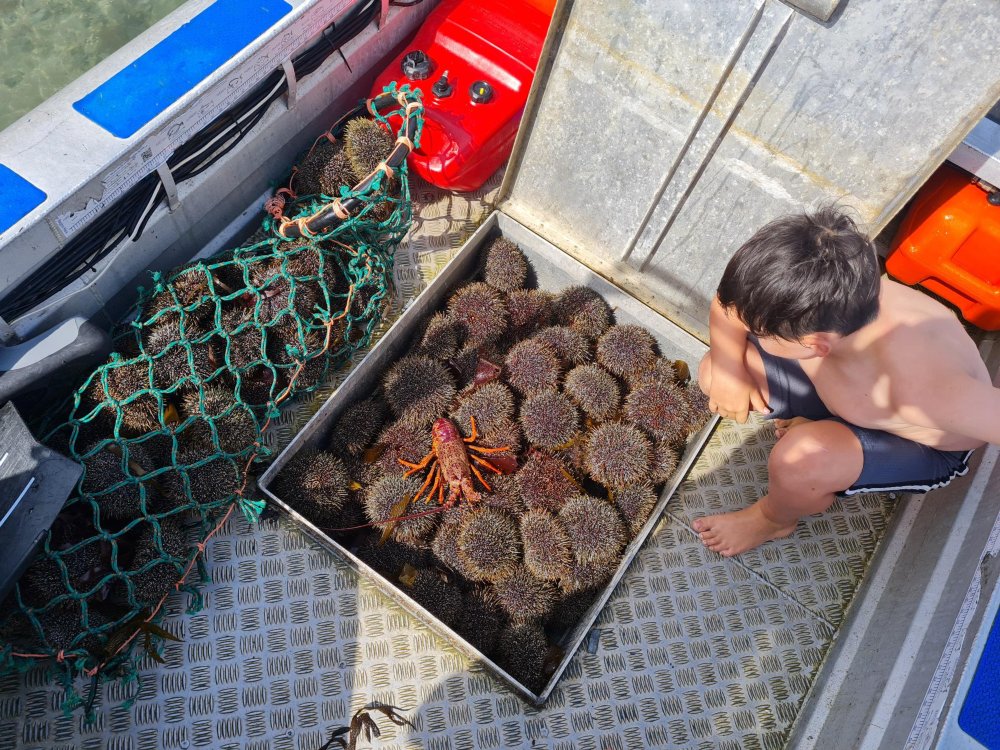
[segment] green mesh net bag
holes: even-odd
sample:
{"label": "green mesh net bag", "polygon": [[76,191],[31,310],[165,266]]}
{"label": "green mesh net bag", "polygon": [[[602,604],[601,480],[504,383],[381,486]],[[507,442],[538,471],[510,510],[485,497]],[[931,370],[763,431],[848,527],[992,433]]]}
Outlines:
{"label": "green mesh net bag", "polygon": [[423,115],[418,92],[392,85],[367,105],[368,117],[346,119],[319,138],[266,206],[268,214],[257,233],[242,246],[153,277],[152,287],[141,290],[133,322],[118,331],[114,353],[73,394],[68,409],[42,439],[84,466],[80,481],[33,561],[0,612],[0,672],[25,669],[45,659],[67,687],[67,710],[83,701],[74,688],[76,676],[135,678],[137,660],[147,653],[158,659],[156,640],[171,635],[156,625],[166,596],[176,588],[191,593],[189,612],[202,606],[196,583],[208,580],[202,554],[206,542],[237,508],[254,521],[265,505],[253,496],[253,477],[268,454],[261,437],[282,402],[319,386],[331,368],[336,368],[369,343],[389,301],[394,251],[412,221],[405,156],[418,144]]}

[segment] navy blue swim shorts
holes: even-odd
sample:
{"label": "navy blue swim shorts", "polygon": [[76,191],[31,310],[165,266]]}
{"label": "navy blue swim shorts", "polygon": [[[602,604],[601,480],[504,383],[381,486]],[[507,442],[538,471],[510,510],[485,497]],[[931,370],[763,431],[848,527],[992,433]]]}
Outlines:
{"label": "navy blue swim shorts", "polygon": [[777,357],[764,351],[755,337],[750,336],[750,340],[757,348],[763,360],[768,384],[771,413],[766,416],[770,419],[788,419],[799,416],[812,420],[829,419],[843,423],[859,438],[863,451],[863,470],[854,485],[838,494],[850,495],[866,492],[904,491],[915,493],[923,493],[944,486],[956,477],[968,472],[968,460],[973,451],[943,451],[879,430],[859,427],[834,416],[825,406],[797,360]]}

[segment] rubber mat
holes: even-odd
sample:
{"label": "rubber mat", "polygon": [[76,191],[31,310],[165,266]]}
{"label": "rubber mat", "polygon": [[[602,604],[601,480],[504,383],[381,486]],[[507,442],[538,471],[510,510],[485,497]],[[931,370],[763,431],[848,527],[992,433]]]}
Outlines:
{"label": "rubber mat", "polygon": [[[184,597],[171,598],[165,626],[183,640],[163,647],[164,664],[145,662],[140,686],[111,684],[98,691],[98,721],[88,726],[81,715],[61,716],[62,692],[38,671],[0,681],[0,746],[59,750],[185,750],[189,748],[315,750],[360,707],[376,699],[399,706],[417,728],[400,728],[381,721],[383,735],[370,747],[447,749],[544,747],[558,749],[692,748],[734,750],[781,749],[884,530],[893,505],[890,498],[849,499],[824,516],[803,520],[794,536],[730,560],[706,550],[688,524],[696,516],[744,505],[766,490],[766,461],[772,438],[768,425],[725,423],[714,435],[544,708],[532,708],[365,582],[281,516],[272,516],[253,528],[237,517],[208,547],[211,582],[202,613],[184,616]],[[418,216],[411,238],[397,256],[398,312],[446,262],[487,213],[500,176],[474,196],[443,195],[425,186],[415,188]],[[278,450],[302,427],[336,383],[324,393],[283,413],[269,439]],[[131,711],[120,707],[130,695],[138,696]]]}

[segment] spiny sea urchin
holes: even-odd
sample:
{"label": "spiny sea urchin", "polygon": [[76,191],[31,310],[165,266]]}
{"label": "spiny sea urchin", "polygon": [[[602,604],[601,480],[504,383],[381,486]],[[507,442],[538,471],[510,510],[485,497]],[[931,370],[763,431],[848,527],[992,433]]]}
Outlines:
{"label": "spiny sea urchin", "polygon": [[305,450],[296,454],[275,478],[274,488],[281,498],[311,521],[319,525],[333,526],[338,513],[343,506],[347,496],[349,482],[344,464],[339,458],[325,451],[315,450]]}
{"label": "spiny sea urchin", "polygon": [[[213,384],[184,389],[179,400],[183,419],[192,416],[200,417],[185,426],[180,432],[184,445],[197,446],[207,453],[214,453],[218,449],[225,453],[238,454],[256,442],[259,432],[256,420],[248,407],[237,403],[231,389]],[[215,427],[215,438],[212,432],[212,423]]]}
{"label": "spiny sea urchin", "polygon": [[463,612],[456,626],[456,632],[485,654],[490,653],[495,648],[503,623],[503,617],[497,605],[492,601],[492,597],[487,597],[480,591],[470,591],[465,597],[463,603]]}
{"label": "spiny sea urchin", "polygon": [[593,364],[576,366],[567,374],[563,388],[564,392],[590,418],[599,422],[611,418],[621,405],[621,389],[616,379],[599,365]]}
{"label": "spiny sea urchin", "polygon": [[499,292],[482,282],[473,282],[462,287],[451,296],[448,303],[448,312],[450,317],[462,325],[465,331],[467,343],[480,346],[497,341],[506,333],[509,321],[508,313],[503,298]]}
{"label": "spiny sea urchin", "polygon": [[549,624],[554,627],[570,629],[583,619],[597,596],[597,592],[592,589],[583,589],[567,594],[563,594],[557,602],[549,619]]}
{"label": "spiny sea urchin", "polygon": [[513,625],[503,629],[500,634],[496,650],[496,660],[511,676],[536,693],[541,691],[546,681],[545,666],[549,645],[544,632],[538,625]]}
{"label": "spiny sea urchin", "polygon": [[679,457],[677,452],[673,445],[664,441],[654,441],[653,454],[650,479],[652,483],[659,484],[667,481],[672,477],[678,466],[679,462]]}
{"label": "spiny sea urchin", "polygon": [[356,180],[341,141],[333,142],[324,139],[314,147],[311,154],[306,157],[298,167],[293,184],[296,193],[300,196],[319,194],[335,197],[340,195],[339,189],[343,184],[351,188]]}
{"label": "spiny sea urchin", "polygon": [[534,576],[542,580],[555,581],[568,575],[568,568],[572,555],[570,542],[566,532],[553,515],[547,511],[535,509],[523,514],[520,518],[520,524],[525,564]]}
{"label": "spiny sea urchin", "polygon": [[362,117],[352,118],[346,125],[343,134],[344,149],[356,178],[361,180],[375,169],[378,164],[386,159],[393,148],[394,140],[378,122]]}
{"label": "spiny sea urchin", "polygon": [[446,360],[455,356],[464,343],[464,328],[460,323],[444,313],[436,313],[428,321],[421,337],[418,350],[420,354],[441,360]]}
{"label": "spiny sea urchin", "polygon": [[521,498],[520,486],[517,474],[493,476],[489,480],[491,487],[490,491],[482,494],[481,499],[483,507],[492,508],[508,514],[516,518],[525,511],[524,504]]}
{"label": "spiny sea urchin", "polygon": [[682,378],[678,371],[679,367],[687,368],[687,365],[681,360],[670,360],[661,356],[656,359],[651,368],[645,371],[633,379],[632,383],[636,385],[653,380],[668,383],[681,385],[688,377]]}
{"label": "spiny sea urchin", "polygon": [[516,469],[517,463],[517,457],[520,452],[523,434],[520,428],[514,420],[503,420],[493,430],[478,437],[477,443],[485,447],[492,448],[508,447],[508,450],[490,455],[490,459],[500,468],[504,468],[496,461],[506,461],[510,471]]}
{"label": "spiny sea urchin", "polygon": [[417,544],[429,537],[436,527],[439,519],[436,513],[419,515],[435,508],[420,501],[416,504],[410,502],[420,487],[420,482],[414,478],[405,478],[400,475],[383,477],[365,489],[365,507],[367,518],[381,531],[385,531],[391,524],[393,539],[408,544]]}
{"label": "spiny sea urchin", "polygon": [[428,421],[440,416],[446,411],[456,393],[455,381],[448,369],[441,363],[424,356],[412,355],[401,359],[389,369],[383,379],[383,385],[387,402],[397,416],[406,416]]}
{"label": "spiny sea urchin", "polygon": [[122,425],[126,431],[135,434],[142,434],[161,428],[160,403],[152,389],[152,376],[150,362],[142,358],[124,359],[114,353],[103,374],[106,385],[102,380],[102,372],[95,373],[83,397],[88,403],[99,404],[103,402],[113,420],[116,413],[120,413]]}
{"label": "spiny sea urchin", "polygon": [[252,262],[249,271],[249,277],[253,292],[253,299],[256,310],[255,320],[261,326],[292,315],[308,321],[315,307],[320,301],[317,287],[310,282],[293,281],[289,278],[290,274],[281,256]]}
{"label": "spiny sea urchin", "polygon": [[566,325],[592,339],[598,338],[613,322],[612,312],[606,302],[600,294],[586,286],[572,286],[565,289],[555,298],[553,306],[554,319],[558,325]]}
{"label": "spiny sea urchin", "polygon": [[510,293],[524,286],[528,274],[529,264],[524,254],[515,243],[503,237],[496,237],[486,250],[483,277],[485,283],[505,293]]}
{"label": "spiny sea urchin", "polygon": [[575,407],[566,396],[556,391],[544,391],[528,397],[521,406],[520,420],[525,438],[534,445],[548,449],[556,449],[566,445],[577,436],[579,429],[579,416]]}
{"label": "spiny sea urchin", "polygon": [[27,605],[35,608],[44,606],[57,597],[69,593],[85,594],[96,585],[107,571],[104,552],[100,541],[95,540],[71,552],[67,551],[59,552],[58,557],[65,566],[69,587],[63,582],[61,566],[54,557],[39,553],[25,571],[20,580],[21,595]]}
{"label": "spiny sea urchin", "polygon": [[153,605],[173,589],[189,559],[191,550],[188,545],[187,532],[175,518],[164,518],[159,521],[159,537],[153,524],[145,525],[135,544],[135,553],[129,566],[130,572],[128,576],[136,602],[143,606]]}
{"label": "spiny sea urchin", "polygon": [[347,408],[332,429],[329,441],[329,449],[336,454],[344,453],[358,455],[373,442],[384,423],[388,410],[384,400],[376,395],[357,402]]}
{"label": "spiny sea urchin", "polygon": [[[100,641],[92,634],[85,635],[82,623],[82,609],[78,601],[66,600],[45,611],[36,614],[48,648],[57,651],[75,651],[79,649],[90,650],[100,648]],[[107,619],[91,607],[88,612],[89,625],[96,627],[107,622]]]}
{"label": "spiny sea urchin", "polygon": [[519,289],[509,294],[507,301],[507,306],[510,318],[510,331],[517,339],[528,335],[534,331],[548,326],[552,319],[552,295],[544,291],[536,289]]}
{"label": "spiny sea urchin", "polygon": [[587,563],[582,563],[575,559],[571,562],[568,575],[560,580],[559,584],[562,592],[567,595],[580,592],[593,592],[605,586],[612,578],[618,566],[619,561],[617,557],[606,560],[591,561]]}
{"label": "spiny sea urchin", "polygon": [[431,547],[434,555],[439,562],[459,574],[464,575],[463,566],[458,554],[458,545],[459,523],[448,523],[443,519],[436,532]]}
{"label": "spiny sea urchin", "polygon": [[[175,318],[179,317],[179,309],[183,307],[187,315],[202,317],[210,314],[214,307],[209,284],[211,273],[201,260],[176,268],[167,275],[169,282],[163,281],[158,282],[151,296],[144,304],[138,318],[141,323],[146,324],[155,317],[157,321],[164,321],[171,317]],[[213,285],[217,282],[212,278]]]}
{"label": "spiny sea urchin", "polygon": [[[207,457],[203,451],[196,446],[186,446],[178,450],[176,467],[156,477],[160,496],[167,507],[174,508],[188,505],[193,502],[197,507],[217,503],[236,494],[244,484],[245,477],[241,467],[235,460],[220,455]],[[190,489],[190,496],[185,488],[184,476]]]}
{"label": "spiny sea urchin", "polygon": [[633,379],[652,368],[658,357],[657,344],[655,339],[649,331],[639,325],[613,325],[597,340],[596,353],[597,361],[613,374],[628,380]]}
{"label": "spiny sea urchin", "polygon": [[[85,473],[81,486],[82,495],[93,499],[98,505],[102,522],[125,523],[144,514],[141,502],[140,478],[156,468],[142,445],[117,442],[81,460]],[[150,498],[150,486],[146,484],[146,497]],[[124,482],[121,486],[114,486]]]}
{"label": "spiny sea urchin", "polygon": [[[356,527],[366,526],[368,522],[365,512],[362,498],[363,494],[359,492],[351,492],[341,508],[334,518],[332,529],[356,530]],[[332,531],[328,532],[334,535],[341,533],[353,533],[349,531],[341,532]]]}
{"label": "spiny sea urchin", "polygon": [[328,162],[338,153],[342,152],[342,142],[333,142],[324,138],[315,143],[311,150],[295,168],[292,184],[295,193],[300,196],[326,193],[321,184],[321,175]]}
{"label": "spiny sea urchin", "polygon": [[648,483],[632,485],[612,493],[612,498],[621,515],[625,520],[633,536],[640,531],[648,519],[657,502],[657,496],[652,485]]}
{"label": "spiny sea urchin", "polygon": [[340,197],[342,187],[352,188],[358,182],[349,159],[344,151],[339,151],[331,156],[322,166],[319,176],[319,184],[322,194],[333,197]]}
{"label": "spiny sea urchin", "polygon": [[400,459],[412,463],[419,463],[432,447],[431,429],[424,423],[403,418],[396,421],[385,427],[377,439],[373,451],[374,457],[372,462],[376,470],[384,474],[402,474],[406,469],[399,463]]}
{"label": "spiny sea urchin", "polygon": [[428,564],[428,557],[427,550],[401,543],[392,539],[387,539],[384,543],[380,542],[379,535],[375,534],[366,540],[358,549],[357,556],[373,568],[391,580],[395,582],[404,565],[409,565],[415,568],[419,568]]}
{"label": "spiny sea urchin", "polygon": [[240,400],[252,407],[264,406],[281,392],[275,380],[275,372],[268,366],[263,330],[252,320],[252,313],[244,309],[234,309],[225,313],[223,317],[223,326],[227,334],[223,355],[228,369],[239,378],[239,385],[236,391]]}
{"label": "spiny sea urchin", "polygon": [[519,563],[512,568],[508,574],[493,582],[494,593],[500,606],[514,624],[519,624],[543,620],[551,611],[557,596],[556,588],[553,584],[535,577],[526,565]]}
{"label": "spiny sea urchin", "polygon": [[462,596],[460,591],[454,584],[446,582],[435,570],[425,569],[418,569],[408,592],[411,597],[429,611],[436,617],[448,625],[454,624],[462,614]]}
{"label": "spiny sea urchin", "polygon": [[674,444],[683,442],[688,432],[688,420],[689,402],[684,389],[673,384],[661,381],[649,381],[632,389],[625,400],[625,414],[630,421],[654,435],[658,439]]}
{"label": "spiny sea urchin", "polygon": [[534,334],[530,339],[544,342],[550,346],[562,363],[569,367],[580,365],[589,361],[591,357],[591,343],[589,339],[579,332],[567,326],[549,326]]}
{"label": "spiny sea urchin", "polygon": [[451,417],[466,437],[471,436],[471,418],[475,419],[477,431],[480,435],[494,432],[499,429],[507,427],[514,414],[514,395],[507,386],[497,381],[492,381],[460,397],[458,405],[451,413]]}
{"label": "spiny sea urchin", "polygon": [[689,433],[698,431],[711,419],[712,415],[709,409],[709,400],[707,395],[703,393],[698,385],[690,382],[684,389],[685,396],[687,401],[686,420]]}
{"label": "spiny sea urchin", "polygon": [[620,489],[636,483],[649,481],[652,458],[652,446],[648,437],[638,428],[630,424],[619,422],[608,422],[595,427],[588,435],[586,457],[588,472],[594,480],[612,489]]}
{"label": "spiny sea urchin", "polygon": [[580,492],[579,488],[561,461],[541,451],[533,451],[521,469],[516,475],[522,499],[527,507],[555,512],[559,510],[567,500]]}
{"label": "spiny sea urchin", "polygon": [[508,574],[520,560],[520,535],[517,522],[509,515],[490,508],[481,508],[467,514],[461,521],[458,539],[458,553],[466,576],[473,580],[495,580]]}
{"label": "spiny sea urchin", "polygon": [[179,318],[169,318],[142,331],[143,350],[153,361],[152,369],[154,386],[161,389],[169,389],[183,379],[189,380],[193,377],[199,380],[207,380],[222,364],[216,340],[212,337],[207,337],[208,329],[198,324],[196,320],[188,319],[182,328]]}
{"label": "spiny sea urchin", "polygon": [[627,541],[626,528],[615,507],[607,501],[588,495],[578,495],[568,501],[559,511],[558,519],[566,530],[576,560],[584,564],[615,559]]}
{"label": "spiny sea urchin", "polygon": [[505,357],[504,370],[507,381],[520,393],[527,395],[541,391],[553,389],[557,387],[561,371],[558,358],[551,346],[541,341],[528,339],[513,346]]}

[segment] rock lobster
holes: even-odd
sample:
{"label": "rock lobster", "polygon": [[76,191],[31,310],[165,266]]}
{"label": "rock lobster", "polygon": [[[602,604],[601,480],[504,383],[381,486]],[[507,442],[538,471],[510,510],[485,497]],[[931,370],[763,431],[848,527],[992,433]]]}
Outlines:
{"label": "rock lobster", "polygon": [[[426,496],[428,500],[438,494],[438,503],[452,508],[462,497],[470,504],[479,501],[479,495],[473,485],[473,474],[488,491],[492,489],[476,464],[496,474],[507,473],[505,463],[498,466],[480,454],[494,454],[509,451],[511,446],[488,448],[474,444],[478,436],[475,417],[470,417],[471,437],[463,438],[456,424],[448,418],[437,418],[432,427],[432,450],[418,463],[411,463],[399,458],[399,463],[408,468],[404,475],[408,477],[431,466],[425,481],[410,502],[414,503],[429,489]],[[448,488],[448,495],[445,499],[445,484]]]}

